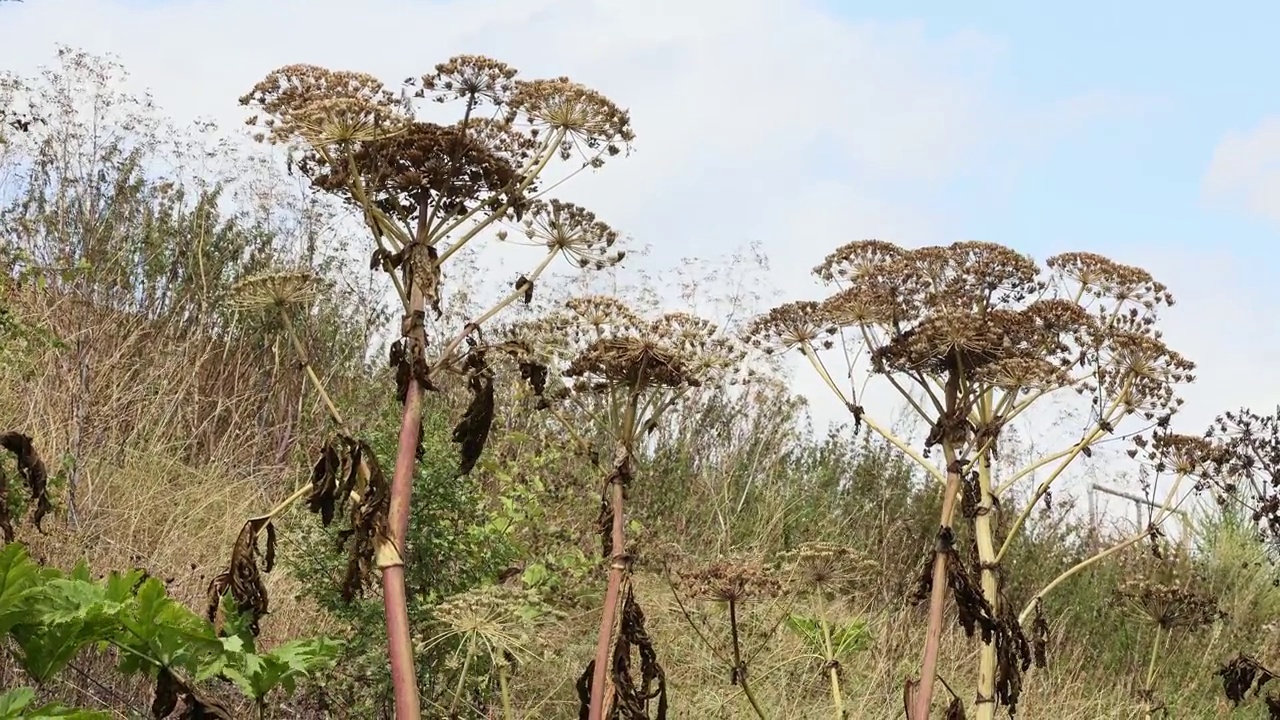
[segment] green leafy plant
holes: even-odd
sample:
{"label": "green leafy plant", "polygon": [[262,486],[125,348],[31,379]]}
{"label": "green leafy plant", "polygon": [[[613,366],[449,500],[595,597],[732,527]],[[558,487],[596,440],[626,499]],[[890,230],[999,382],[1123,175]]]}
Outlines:
{"label": "green leafy plant", "polygon": [[[331,664],[338,645],[326,639],[298,640],[264,654],[257,653],[250,642],[246,642],[247,625],[234,610],[228,613],[234,633],[220,637],[211,623],[167,596],[163,583],[140,570],[113,572],[96,582],[83,562],[68,574],[38,565],[20,543],[7,543],[0,552],[0,630],[16,644],[15,658],[28,675],[42,684],[60,672],[77,656],[88,648],[111,648],[117,654],[117,669],[125,675],[141,675],[155,679],[155,694],[151,710],[157,719],[171,716],[180,698],[185,702],[187,716],[231,718],[231,712],[205,694],[199,683],[217,677],[232,681],[258,704],[260,716],[266,717],[264,699],[276,687],[292,694],[298,677]],[[29,717],[44,711],[52,717],[91,717],[52,707],[40,710],[24,710]],[[32,701],[22,693],[6,696],[15,712]]]}
{"label": "green leafy plant", "polygon": [[66,720],[106,720],[111,717],[108,713],[71,708],[55,703],[33,706],[36,696],[35,690],[25,687],[18,687],[0,695],[0,720],[42,720],[46,718],[60,718]]}

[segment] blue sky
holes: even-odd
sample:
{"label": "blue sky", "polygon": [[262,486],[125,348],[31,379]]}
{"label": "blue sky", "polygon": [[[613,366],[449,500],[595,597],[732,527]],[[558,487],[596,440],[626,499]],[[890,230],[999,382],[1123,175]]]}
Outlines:
{"label": "blue sky", "polygon": [[921,21],[929,33],[946,34],[973,29],[999,44],[991,82],[997,94],[1028,104],[1075,94],[1103,94],[1114,106],[1022,168],[1013,187],[995,195],[958,178],[939,198],[954,208],[963,236],[999,239],[1037,254],[1082,244],[1103,250],[1137,243],[1145,246],[1214,244],[1248,260],[1259,282],[1279,268],[1270,249],[1278,240],[1275,225],[1205,203],[1200,186],[1217,144],[1228,130],[1248,128],[1280,109],[1280,87],[1275,74],[1280,55],[1275,28],[1280,27],[1280,4],[1261,2],[1090,2],[1066,3],[992,2],[834,2],[846,18]]}

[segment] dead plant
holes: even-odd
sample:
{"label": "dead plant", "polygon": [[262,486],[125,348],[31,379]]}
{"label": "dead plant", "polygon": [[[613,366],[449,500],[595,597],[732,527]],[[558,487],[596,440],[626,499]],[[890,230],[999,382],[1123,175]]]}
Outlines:
{"label": "dead plant", "polygon": [[[705,563],[692,563],[680,553],[673,553],[667,564],[667,576],[675,599],[685,619],[704,646],[729,667],[729,682],[740,688],[753,713],[762,720],[768,718],[752,689],[749,676],[749,666],[756,654],[763,649],[788,615],[780,612],[777,622],[767,629],[755,648],[745,647],[742,611],[746,605],[778,598],[783,595],[783,582],[774,569],[757,559],[746,557],[725,557]],[[685,600],[701,602],[723,607],[727,610],[728,648],[709,637],[685,606]]]}
{"label": "dead plant", "polygon": [[[49,495],[47,470],[44,462],[36,450],[31,437],[20,432],[10,431],[0,433],[0,446],[11,453],[15,459],[18,474],[26,486],[31,498],[36,504],[32,519],[33,523],[40,531],[42,520],[53,508]],[[4,468],[0,465],[0,530],[6,543],[15,541],[15,534],[12,522],[12,512],[9,506],[10,491]]]}
{"label": "dead plant", "polygon": [[[538,321],[511,328],[505,341],[495,345],[515,360],[535,396],[537,406],[550,411],[574,443],[599,465],[600,451],[591,445],[594,438],[603,437],[612,444],[612,460],[606,468],[598,518],[603,557],[609,561],[609,578],[595,656],[585,677],[586,717],[599,720],[619,710],[617,689],[607,689],[609,650],[627,630],[619,623],[622,594],[633,558],[626,545],[624,501],[635,474],[634,462],[637,450],[662,417],[692,389],[727,382],[742,356],[739,345],[708,321],[677,311],[648,320],[614,297],[573,297],[560,309]],[[569,419],[568,413],[588,419],[586,431]],[[612,710],[605,706],[607,693],[616,698]],[[584,245],[578,249],[580,259],[590,248]]]}
{"label": "dead plant", "polygon": [[[747,332],[752,344],[764,353],[798,350],[849,410],[856,426],[865,423],[945,487],[939,529],[922,581],[929,600],[929,621],[918,686],[907,687],[911,719],[926,720],[932,701],[946,589],[953,589],[962,614],[982,635],[975,713],[978,720],[991,720],[999,703],[1014,711],[1031,654],[1020,626],[1043,592],[1018,617],[1004,596],[1002,561],[1032,512],[1072,463],[1104,443],[1165,428],[1180,404],[1175,387],[1192,380],[1193,364],[1166,346],[1156,328],[1158,309],[1173,302],[1167,288],[1144,271],[1091,253],[1066,253],[1049,258],[1045,268],[1013,250],[988,242],[959,242],[946,247],[904,248],[884,241],[866,240],[840,246],[814,270],[835,292],[825,300],[792,302],[757,318]],[[1044,399],[1072,392],[1085,399],[1090,420],[1077,441],[1001,478],[994,469],[1002,430]],[[860,404],[861,373],[881,378],[926,422],[927,435],[914,442],[899,436]],[[953,542],[957,511],[973,525],[978,560],[971,569],[959,567]],[[1041,473],[1024,508],[1011,519],[1002,518],[1001,501],[1019,482]],[[830,349],[842,358],[850,381],[847,388],[839,383],[824,355]],[[1064,578],[1115,551],[1113,547],[1065,573]],[[1166,515],[1180,486],[1176,484],[1159,516]],[[933,448],[941,449],[941,461],[929,459]],[[1120,544],[1125,547],[1145,537],[1145,532]],[[1122,422],[1131,419],[1137,427],[1122,431]]]}
{"label": "dead plant", "polygon": [[[442,372],[464,373],[474,399],[454,433],[464,455],[460,472],[467,472],[482,450],[494,412],[487,365],[474,340],[483,326],[511,304],[529,299],[541,275],[557,256],[568,255],[578,266],[605,267],[623,259],[612,247],[618,236],[585,209],[544,199],[538,183],[553,160],[580,162],[571,172],[600,167],[606,159],[623,153],[633,138],[629,115],[604,96],[569,79],[521,80],[513,67],[479,55],[460,55],[437,65],[433,71],[406,81],[399,97],[372,75],[295,63],[273,71],[240,100],[259,112],[247,122],[258,129],[257,139],[287,146],[295,166],[317,190],[345,199],[362,217],[374,242],[370,266],[387,272],[404,307],[399,337],[389,353],[404,411],[394,471],[385,499],[366,493],[365,539],[370,539],[382,577],[397,718],[420,717],[404,586],[403,557],[415,458],[420,454],[423,393],[434,388]],[[505,222],[523,225],[528,236],[548,248],[543,258],[515,281],[513,290],[450,335],[429,339],[425,327],[426,312],[442,317],[443,264],[475,239]],[[421,121],[415,116],[414,100],[460,103],[459,120],[448,124]],[[594,261],[580,262],[586,252]]]}

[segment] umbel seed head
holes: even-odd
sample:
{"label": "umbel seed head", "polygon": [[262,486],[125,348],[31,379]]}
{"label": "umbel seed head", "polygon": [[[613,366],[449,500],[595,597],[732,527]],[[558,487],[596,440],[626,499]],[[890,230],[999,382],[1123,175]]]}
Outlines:
{"label": "umbel seed head", "polygon": [[269,308],[279,308],[310,303],[319,296],[319,280],[312,272],[304,271],[266,273],[248,277],[237,282],[231,288],[230,304],[235,308],[254,310]]}

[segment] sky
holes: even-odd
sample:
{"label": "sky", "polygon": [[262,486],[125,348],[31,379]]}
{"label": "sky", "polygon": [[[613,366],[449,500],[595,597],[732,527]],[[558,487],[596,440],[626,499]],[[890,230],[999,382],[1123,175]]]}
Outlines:
{"label": "sky", "polygon": [[[1179,301],[1164,323],[1170,344],[1201,365],[1178,427],[1195,434],[1218,412],[1246,405],[1265,412],[1280,402],[1280,319],[1280,252],[1280,88],[1274,74],[1280,63],[1280,4],[1257,2],[922,2],[782,0],[476,0],[442,2],[388,0],[30,0],[0,6],[0,68],[25,73],[53,60],[56,43],[115,54],[167,112],[180,119],[207,116],[232,126],[244,116],[235,99],[271,69],[294,61],[369,71],[395,83],[459,52],[491,54],[531,76],[570,75],[630,108],[637,135],[635,154],[573,184],[569,195],[651,250],[652,260],[674,264],[686,256],[718,256],[757,242],[771,260],[768,283],[788,299],[821,293],[807,272],[828,252],[849,239],[880,238],[912,246],[975,239],[999,242],[1040,258],[1066,250],[1090,250],[1145,267],[1170,286]],[[840,414],[809,374],[799,374],[794,388],[813,397],[819,421]]]}

